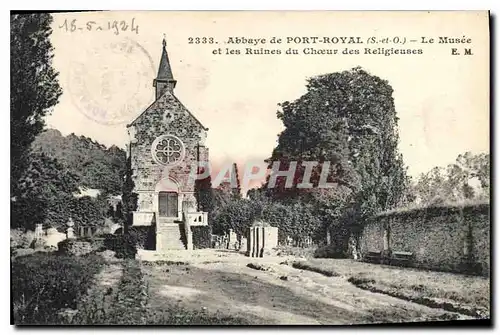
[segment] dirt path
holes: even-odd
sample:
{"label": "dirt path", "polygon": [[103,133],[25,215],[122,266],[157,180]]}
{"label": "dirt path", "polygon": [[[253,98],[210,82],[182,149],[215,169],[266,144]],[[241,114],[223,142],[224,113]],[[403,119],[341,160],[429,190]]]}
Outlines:
{"label": "dirt path", "polygon": [[463,316],[405,301],[385,295],[371,292],[357,288],[342,277],[326,277],[317,273],[295,269],[286,265],[280,265],[276,262],[269,262],[265,265],[271,268],[267,271],[254,270],[246,266],[252,259],[230,258],[215,261],[195,262],[189,265],[163,265],[151,264],[142,266],[149,288],[149,308],[155,310],[172,310],[178,305],[188,310],[245,319],[250,324],[352,324],[382,322],[408,322],[457,319]]}

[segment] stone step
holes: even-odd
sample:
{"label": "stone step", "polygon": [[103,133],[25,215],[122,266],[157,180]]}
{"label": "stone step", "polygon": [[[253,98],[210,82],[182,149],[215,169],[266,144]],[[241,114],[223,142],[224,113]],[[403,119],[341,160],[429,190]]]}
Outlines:
{"label": "stone step", "polygon": [[179,233],[177,234],[181,234],[181,231],[179,225],[174,225],[176,226],[158,226],[156,230],[159,232],[169,232],[174,234]]}
{"label": "stone step", "polygon": [[180,228],[178,224],[171,224],[169,225],[163,225],[157,227],[157,233],[161,234],[161,249],[166,250],[185,250],[186,248],[181,238],[182,238]]}
{"label": "stone step", "polygon": [[160,223],[172,223],[170,224],[176,223],[174,222],[178,220],[177,219],[169,218],[163,218],[161,217],[157,219],[157,222]]}

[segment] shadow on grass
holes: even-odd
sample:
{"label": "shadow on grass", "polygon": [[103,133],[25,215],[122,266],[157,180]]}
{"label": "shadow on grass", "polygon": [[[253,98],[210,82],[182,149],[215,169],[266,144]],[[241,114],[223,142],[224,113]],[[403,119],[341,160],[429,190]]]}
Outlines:
{"label": "shadow on grass", "polygon": [[293,268],[305,270],[315,272],[323,275],[329,277],[336,277],[340,276],[339,274],[331,270],[327,270],[320,267],[314,266],[304,262],[293,262],[292,265]]}
{"label": "shadow on grass", "polygon": [[353,276],[348,279],[348,281],[357,287],[371,292],[385,294],[397,298],[423,305],[428,307],[442,309],[448,311],[462,314],[482,319],[487,319],[490,317],[488,309],[478,306],[473,306],[467,305],[454,301],[446,301],[442,299],[431,297],[427,293],[427,288],[423,285],[412,285],[407,288],[401,287],[396,287],[379,282],[373,278],[368,278],[361,276]]}
{"label": "shadow on grass", "polygon": [[[366,311],[358,311],[337,306],[334,300],[330,304],[300,295],[285,286],[276,285],[247,274],[190,267],[189,271],[180,266],[167,266],[162,269],[151,269],[147,271],[155,278],[147,277],[150,287],[150,303],[149,308],[154,315],[153,324],[181,324],[185,322],[189,324],[208,324],[203,322],[209,320],[220,322],[215,324],[275,324],[279,321],[289,323],[297,323],[316,322],[322,324],[351,324],[373,322]],[[202,295],[193,298],[178,299],[174,296],[162,296],[160,292],[165,285],[181,287],[203,291]],[[230,306],[226,311],[218,309],[225,306]],[[158,323],[163,320],[169,323]],[[205,306],[206,310],[199,311]],[[211,318],[218,317],[219,321]]]}

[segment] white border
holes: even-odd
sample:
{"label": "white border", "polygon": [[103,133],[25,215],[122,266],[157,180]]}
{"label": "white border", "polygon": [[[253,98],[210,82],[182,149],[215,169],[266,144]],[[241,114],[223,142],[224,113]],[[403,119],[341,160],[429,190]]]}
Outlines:
{"label": "white border", "polygon": [[[51,0],[41,1],[30,0],[15,3],[16,10],[63,10],[86,10],[90,9],[121,10],[487,10],[491,10],[493,15],[498,15],[500,0],[451,1],[421,0],[417,2],[394,0],[377,1],[367,0],[355,0],[338,2],[314,0],[301,1],[295,0],[282,1],[256,0],[242,0],[238,1],[222,0],[185,0],[178,2],[164,2],[152,0],[141,0],[140,2],[128,0],[123,0],[115,2],[98,0],[74,1]],[[5,119],[0,125],[3,129],[0,134],[6,138],[4,142],[10,142],[10,131],[8,113],[11,107],[6,105],[9,100],[9,72],[7,68],[9,63],[7,52],[2,53],[4,69],[2,93],[5,106],[2,115]],[[10,284],[3,283],[1,287],[3,291],[1,296],[5,297],[1,315],[4,319],[1,323],[7,332],[12,334],[15,330],[13,326],[7,326],[10,322],[10,298]],[[7,206],[11,194],[6,190],[10,189],[10,170],[7,164],[2,164],[4,199],[2,203],[2,213],[11,213]],[[382,332],[404,332],[404,328],[393,328],[389,329],[379,328],[355,328],[355,332],[368,334]],[[422,329],[417,331],[428,334],[438,334],[461,331],[458,329]],[[5,20],[2,37],[3,41],[2,45],[7,46],[10,41],[9,28],[9,21]],[[2,268],[6,271],[10,266],[10,259],[6,249],[2,255]],[[10,217],[4,223],[5,239],[8,233]],[[106,333],[115,334],[120,333],[118,329],[106,328]],[[350,329],[336,329],[323,328],[324,331],[343,332]],[[259,329],[263,333],[273,334],[277,328],[265,330]],[[140,329],[141,333],[156,333],[154,329]],[[310,329],[289,329],[285,331],[309,332]],[[70,331],[86,333],[87,329],[71,329]],[[464,328],[464,332],[471,333],[479,332],[472,329]],[[498,322],[496,309],[492,309],[493,317]],[[218,333],[228,328],[215,328],[212,330]],[[498,45],[498,34],[495,34],[493,43]],[[497,97],[498,84],[491,93]],[[231,332],[242,331],[248,331],[245,329],[230,329]],[[496,242],[499,229],[495,228],[496,234],[493,238]],[[11,2],[2,2],[1,6],[8,6]],[[207,331],[204,329],[196,329],[191,332]],[[177,329],[167,329],[168,332],[177,332]],[[52,333],[53,329],[41,329]],[[25,330],[27,334],[35,330]],[[492,180],[496,189],[496,180]],[[497,261],[492,268],[497,268]],[[493,157],[497,156],[496,149]],[[4,243],[7,250],[8,243]],[[498,56],[494,55],[496,61]],[[498,16],[496,20],[498,26]]]}

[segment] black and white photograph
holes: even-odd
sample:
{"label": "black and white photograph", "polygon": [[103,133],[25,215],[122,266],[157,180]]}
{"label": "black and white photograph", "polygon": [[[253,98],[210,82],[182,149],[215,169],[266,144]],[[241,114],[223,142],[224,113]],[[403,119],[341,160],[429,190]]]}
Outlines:
{"label": "black and white photograph", "polygon": [[112,11],[10,12],[10,264],[11,324],[17,326],[115,326],[326,325],[491,325],[490,92],[490,12],[479,11]]}

